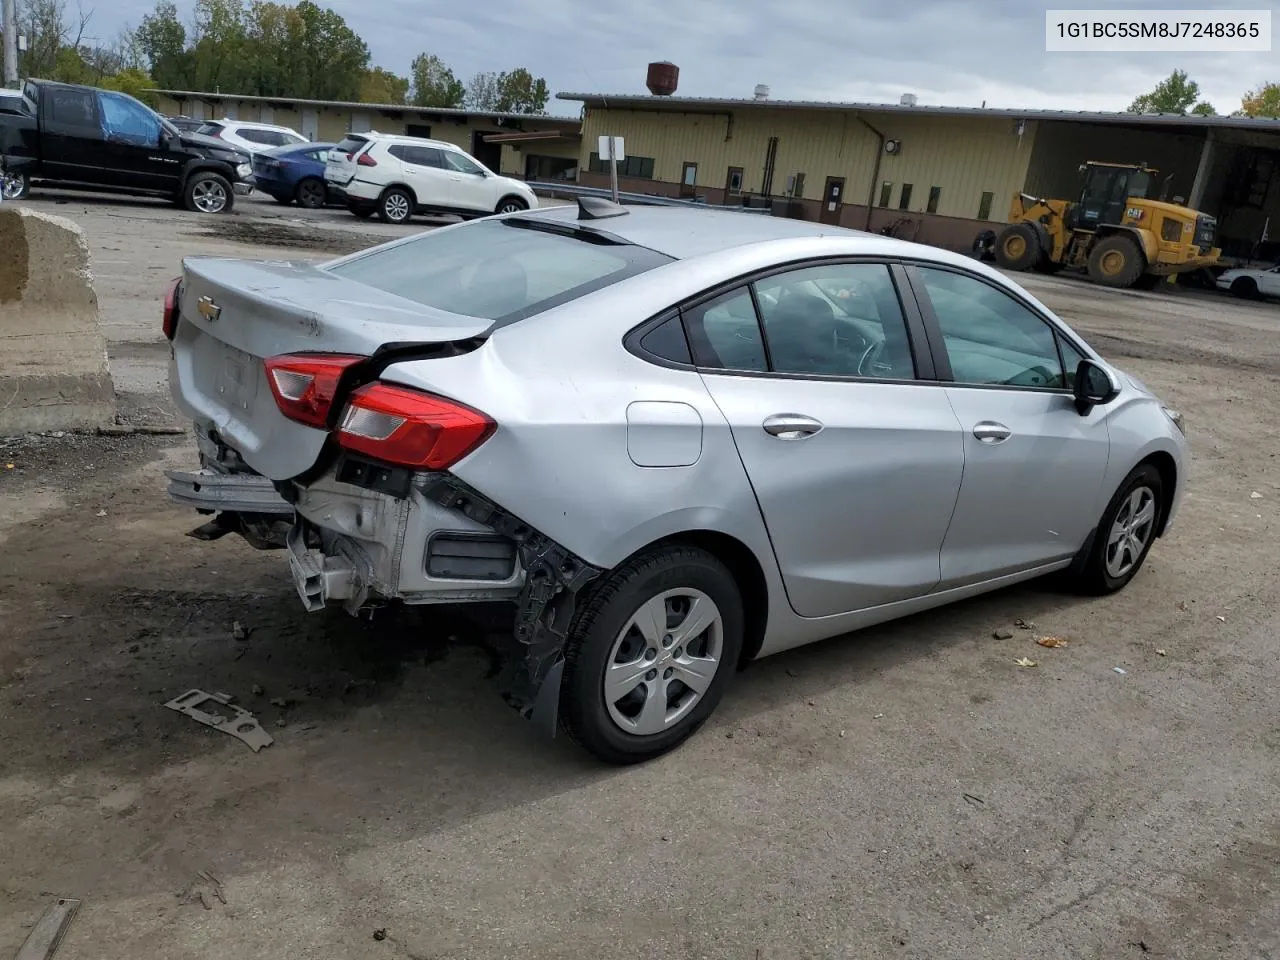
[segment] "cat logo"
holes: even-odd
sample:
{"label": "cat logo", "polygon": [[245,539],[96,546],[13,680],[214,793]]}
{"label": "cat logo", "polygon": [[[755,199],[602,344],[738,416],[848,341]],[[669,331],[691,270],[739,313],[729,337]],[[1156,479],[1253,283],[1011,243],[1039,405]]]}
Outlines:
{"label": "cat logo", "polygon": [[210,322],[215,322],[220,317],[221,307],[214,302],[212,298],[208,296],[203,296],[197,302],[197,308],[200,315]]}

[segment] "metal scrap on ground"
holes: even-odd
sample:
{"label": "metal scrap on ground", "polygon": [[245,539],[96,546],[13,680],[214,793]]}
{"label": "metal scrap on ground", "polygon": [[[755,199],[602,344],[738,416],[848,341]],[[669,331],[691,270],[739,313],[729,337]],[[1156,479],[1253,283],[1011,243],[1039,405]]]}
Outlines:
{"label": "metal scrap on ground", "polygon": [[61,898],[49,907],[34,927],[16,956],[14,960],[49,960],[58,948],[81,904],[79,899]]}
{"label": "metal scrap on ground", "polygon": [[184,905],[199,902],[207,910],[213,909],[209,899],[215,898],[224,905],[227,903],[219,880],[207,871],[199,871],[193,881],[178,895],[180,903]]}
{"label": "metal scrap on ground", "polygon": [[[201,723],[240,739],[256,753],[262,748],[273,744],[273,738],[264,730],[251,712],[231,704],[232,696],[220,693],[207,693],[198,689],[193,689],[165,703],[165,707],[187,715]],[[231,712],[232,716],[228,717],[202,710],[200,706],[212,702]]]}

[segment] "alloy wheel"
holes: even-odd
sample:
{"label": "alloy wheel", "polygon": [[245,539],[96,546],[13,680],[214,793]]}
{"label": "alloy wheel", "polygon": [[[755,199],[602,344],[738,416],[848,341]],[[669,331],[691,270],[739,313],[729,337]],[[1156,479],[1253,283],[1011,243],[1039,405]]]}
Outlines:
{"label": "alloy wheel", "polygon": [[396,222],[400,222],[406,219],[410,214],[409,201],[403,194],[396,193],[388,196],[384,199],[384,209],[389,220]]}
{"label": "alloy wheel", "polygon": [[723,618],[717,605],[705,592],[691,588],[679,588],[664,592],[646,602],[631,616],[614,641],[607,661],[602,690],[610,718],[618,728],[633,735],[646,736],[661,733],[681,721],[709,689],[721,664],[724,636]]}
{"label": "alloy wheel", "polygon": [[1131,492],[1118,512],[1109,533],[1104,557],[1107,574],[1114,579],[1120,579],[1130,572],[1142,556],[1152,537],[1156,515],[1156,500],[1154,492],[1148,486],[1138,486]]}
{"label": "alloy wheel", "polygon": [[326,194],[324,186],[317,182],[309,180],[303,182],[299,189],[299,200],[304,207],[315,208],[323,205],[326,198]]}
{"label": "alloy wheel", "polygon": [[500,205],[498,209],[498,214],[505,214],[517,212],[525,209],[523,205],[516,201],[507,201]]}
{"label": "alloy wheel", "polygon": [[225,208],[227,201],[227,192],[221,184],[213,180],[205,180],[196,184],[192,191],[192,200],[194,205],[201,213],[220,213]]}
{"label": "alloy wheel", "polygon": [[24,190],[25,184],[24,177],[19,174],[4,174],[1,182],[0,180],[0,190],[5,200],[14,200],[19,198]]}

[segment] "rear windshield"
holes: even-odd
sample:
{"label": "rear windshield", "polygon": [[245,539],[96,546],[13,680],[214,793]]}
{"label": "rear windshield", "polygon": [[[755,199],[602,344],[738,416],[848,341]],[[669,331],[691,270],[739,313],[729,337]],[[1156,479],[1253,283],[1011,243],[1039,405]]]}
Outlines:
{"label": "rear windshield", "polygon": [[196,132],[201,135],[212,136],[216,136],[223,128],[223,124],[213,123],[205,123],[198,128]]}
{"label": "rear windshield", "polygon": [[383,247],[329,267],[330,272],[425,305],[460,315],[508,323],[528,317],[673,260],[647,248],[622,243],[600,242],[516,225],[513,220],[479,220],[456,228],[428,232],[408,242]]}
{"label": "rear windshield", "polygon": [[354,154],[368,142],[368,138],[348,135],[343,138],[336,146],[335,149],[341,152],[349,154]]}

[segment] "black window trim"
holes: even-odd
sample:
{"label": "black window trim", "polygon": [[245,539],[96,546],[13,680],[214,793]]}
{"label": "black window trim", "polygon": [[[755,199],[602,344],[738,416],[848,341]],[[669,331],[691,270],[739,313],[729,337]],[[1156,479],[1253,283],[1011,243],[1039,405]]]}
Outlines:
{"label": "black window trim", "polygon": [[937,373],[937,380],[947,386],[970,389],[1027,392],[1071,396],[1073,392],[1069,387],[1043,387],[1007,384],[978,384],[955,381],[942,331],[919,269],[923,267],[949,272],[977,281],[1010,298],[1047,326],[1054,338],[1055,350],[1064,379],[1067,372],[1060,343],[1064,340],[1084,357],[1092,359],[1095,353],[1067,331],[1053,318],[1048,316],[1016,292],[988,278],[954,265],[924,260],[906,263],[906,271],[923,317]]}
{"label": "black window trim", "polygon": [[[871,255],[835,255],[784,262],[731,278],[668,307],[629,330],[623,337],[624,349],[646,362],[671,369],[696,371],[706,375],[750,377],[766,379],[914,385],[938,383],[934,359],[924,317],[916,301],[902,258]],[[755,290],[755,283],[775,275],[829,265],[860,264],[866,263],[887,267],[902,312],[916,376],[908,379],[780,372],[774,370]],[[750,294],[769,370],[758,371],[718,368],[679,363],[641,349],[640,342],[645,335],[678,314],[684,326],[683,313],[743,288]],[[685,325],[685,336],[693,354],[694,339]]]}

